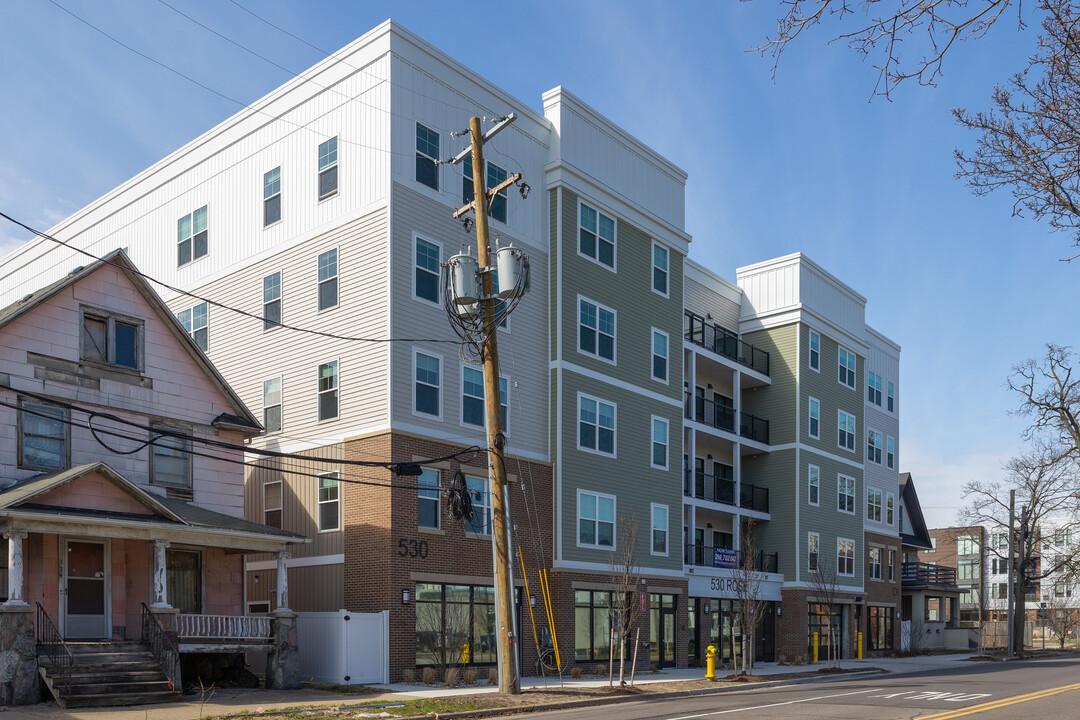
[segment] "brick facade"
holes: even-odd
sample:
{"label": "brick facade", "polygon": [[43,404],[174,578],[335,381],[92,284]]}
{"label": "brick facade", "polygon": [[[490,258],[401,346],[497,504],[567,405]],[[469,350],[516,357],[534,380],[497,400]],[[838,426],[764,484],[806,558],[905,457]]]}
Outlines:
{"label": "brick facade", "polygon": [[[901,577],[902,549],[899,537],[866,532],[864,536],[864,546],[866,550],[864,606],[861,615],[859,631],[864,633],[864,654],[878,654],[870,650],[869,627],[869,606],[884,607],[889,608],[892,624],[892,648],[879,651],[881,653],[900,650],[900,621],[896,616],[901,607]],[[881,580],[872,577],[870,563],[870,551],[872,547],[881,548]],[[893,554],[892,573],[890,579],[890,550]]]}

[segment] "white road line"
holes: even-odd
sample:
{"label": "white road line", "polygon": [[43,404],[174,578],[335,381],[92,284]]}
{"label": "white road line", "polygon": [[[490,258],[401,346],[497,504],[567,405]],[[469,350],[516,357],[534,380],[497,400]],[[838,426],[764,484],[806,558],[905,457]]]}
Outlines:
{"label": "white road line", "polygon": [[789,705],[834,698],[876,692],[881,688],[875,688],[866,690],[835,694],[782,702],[758,706],[732,709],[692,715],[669,718],[666,720],[690,720],[694,718],[698,718],[731,713],[772,708]]}

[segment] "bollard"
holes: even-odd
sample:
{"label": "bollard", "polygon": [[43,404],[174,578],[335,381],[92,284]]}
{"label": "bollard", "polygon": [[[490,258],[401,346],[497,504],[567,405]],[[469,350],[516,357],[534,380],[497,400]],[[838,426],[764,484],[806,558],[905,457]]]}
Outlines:
{"label": "bollard", "polygon": [[863,660],[863,634],[861,631],[857,633],[857,656],[858,660]]}
{"label": "bollard", "polygon": [[819,661],[819,633],[814,631],[813,636],[813,643],[812,648],[813,662],[816,663]]}
{"label": "bollard", "polygon": [[710,645],[707,647],[706,658],[706,669],[707,667],[706,679],[715,680],[715,666],[717,653],[715,645]]}
{"label": "bollard", "polygon": [[463,644],[462,657],[462,663],[467,665],[470,661],[470,645],[467,643]]}

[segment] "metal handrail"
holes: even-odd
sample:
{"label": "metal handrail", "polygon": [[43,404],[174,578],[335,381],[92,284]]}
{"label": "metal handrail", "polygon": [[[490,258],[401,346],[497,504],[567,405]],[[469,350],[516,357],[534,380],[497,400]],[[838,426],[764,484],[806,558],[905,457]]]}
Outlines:
{"label": "metal handrail", "polygon": [[[686,391],[684,395],[684,414],[685,418],[752,440],[769,445],[769,421],[745,412],[736,412],[733,407],[714,400],[709,400]],[[736,419],[737,415],[740,420],[736,429]]]}
{"label": "metal handrail", "polygon": [[[705,567],[737,569],[741,568],[745,558],[744,551],[734,551],[724,548],[718,548],[730,554],[729,564],[718,564],[714,546],[690,543],[685,545],[684,552],[684,564]],[[778,573],[778,553],[767,553],[760,551],[753,558],[753,569],[759,572]]]}
{"label": "metal handrail", "polygon": [[685,340],[706,348],[717,354],[735,361],[768,376],[770,372],[770,358],[769,353],[741,340],[737,334],[711,322],[707,319],[689,310],[684,310],[684,315],[687,321],[687,329],[685,333]]}
{"label": "metal handrail", "polygon": [[169,633],[145,603],[141,603],[142,609],[142,642],[147,645],[158,664],[165,668],[171,665],[171,658],[166,655],[167,652],[175,653],[178,649],[175,639]]}
{"label": "metal handrail", "polygon": [[36,602],[37,616],[37,644],[40,650],[49,658],[50,662],[57,670],[60,681],[66,687],[74,661],[74,656],[58,629],[40,602]]}
{"label": "metal handrail", "polygon": [[708,474],[701,471],[693,471],[685,469],[684,496],[716,502],[727,505],[735,505],[735,483],[733,479],[720,473]]}

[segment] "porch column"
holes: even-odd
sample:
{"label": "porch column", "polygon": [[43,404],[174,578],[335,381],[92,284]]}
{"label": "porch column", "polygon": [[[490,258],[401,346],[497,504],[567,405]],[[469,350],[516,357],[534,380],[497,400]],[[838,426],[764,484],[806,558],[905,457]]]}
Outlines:
{"label": "porch column", "polygon": [[156,609],[163,609],[170,608],[167,597],[166,551],[170,544],[167,540],[155,539],[154,544],[154,565],[153,569],[154,595],[154,601],[150,607]]}
{"label": "porch column", "polygon": [[24,578],[23,565],[23,539],[27,537],[27,532],[11,531],[5,531],[4,536],[8,542],[8,588],[9,596],[4,605],[11,607],[27,607],[23,593]]}
{"label": "porch column", "polygon": [[276,610],[284,611],[288,611],[288,587],[287,560],[291,557],[291,553],[284,551],[277,552],[277,602],[278,606]]}

